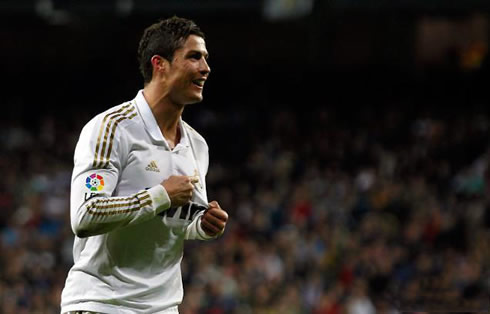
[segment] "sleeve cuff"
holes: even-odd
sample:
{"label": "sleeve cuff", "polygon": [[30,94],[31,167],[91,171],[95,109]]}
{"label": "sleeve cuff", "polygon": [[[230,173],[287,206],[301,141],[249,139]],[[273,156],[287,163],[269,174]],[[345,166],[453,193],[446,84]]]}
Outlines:
{"label": "sleeve cuff", "polygon": [[152,200],[156,214],[158,214],[163,211],[169,209],[171,206],[171,202],[167,192],[163,186],[159,184],[147,190]]}

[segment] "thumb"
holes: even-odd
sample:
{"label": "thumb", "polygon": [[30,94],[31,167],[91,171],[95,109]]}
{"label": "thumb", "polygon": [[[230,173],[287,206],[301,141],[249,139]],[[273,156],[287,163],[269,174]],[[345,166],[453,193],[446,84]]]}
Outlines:
{"label": "thumb", "polygon": [[213,207],[218,208],[220,207],[217,201],[211,201],[208,205],[210,206],[208,207]]}

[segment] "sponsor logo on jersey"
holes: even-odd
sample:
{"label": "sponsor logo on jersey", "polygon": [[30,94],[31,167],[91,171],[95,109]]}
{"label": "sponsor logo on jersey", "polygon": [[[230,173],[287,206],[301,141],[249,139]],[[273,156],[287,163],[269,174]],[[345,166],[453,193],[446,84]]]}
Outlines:
{"label": "sponsor logo on jersey", "polygon": [[145,170],[150,171],[156,172],[160,172],[160,171],[155,161],[151,161],[147,166],[145,169]]}
{"label": "sponsor logo on jersey", "polygon": [[91,191],[101,191],[104,187],[104,180],[102,176],[95,173],[92,174],[86,178],[86,187]]}

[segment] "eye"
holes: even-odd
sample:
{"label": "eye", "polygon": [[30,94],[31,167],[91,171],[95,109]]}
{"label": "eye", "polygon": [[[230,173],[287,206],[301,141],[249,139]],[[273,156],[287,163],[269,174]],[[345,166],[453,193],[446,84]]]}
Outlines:
{"label": "eye", "polygon": [[194,53],[190,55],[190,58],[193,59],[198,60],[202,58],[202,54],[200,53]]}

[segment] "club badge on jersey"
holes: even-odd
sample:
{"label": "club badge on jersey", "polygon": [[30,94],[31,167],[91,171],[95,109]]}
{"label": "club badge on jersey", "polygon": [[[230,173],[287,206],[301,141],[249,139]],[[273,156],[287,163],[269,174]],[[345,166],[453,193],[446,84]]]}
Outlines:
{"label": "club badge on jersey", "polygon": [[104,180],[102,176],[98,174],[94,173],[90,175],[86,178],[85,186],[92,192],[86,192],[85,195],[85,201],[99,194],[96,192],[98,192],[102,191],[104,187]]}

